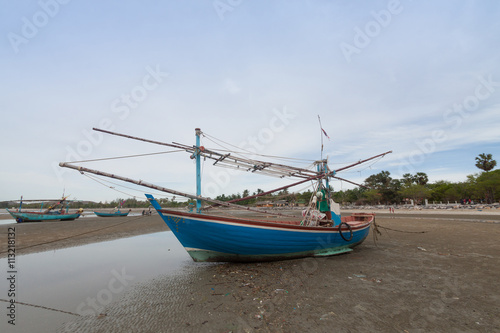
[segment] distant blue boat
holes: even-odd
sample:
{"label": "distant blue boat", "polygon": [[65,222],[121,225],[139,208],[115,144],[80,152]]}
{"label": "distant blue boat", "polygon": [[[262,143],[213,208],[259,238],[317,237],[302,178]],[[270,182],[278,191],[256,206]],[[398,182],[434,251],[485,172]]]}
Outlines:
{"label": "distant blue boat", "polygon": [[110,213],[104,212],[100,212],[94,211],[94,214],[100,217],[123,217],[128,215],[130,211],[124,212],[122,212],[120,210]]}
{"label": "distant blue boat", "polygon": [[[36,222],[59,221],[64,221],[73,220],[79,217],[83,211],[83,209],[79,209],[74,213],[68,213],[68,209],[61,208],[55,211],[53,210],[58,206],[62,206],[66,203],[68,196],[64,197],[58,201],[52,203],[48,208],[43,211],[38,212],[30,211],[22,211],[23,198],[21,195],[20,205],[17,211],[11,211],[8,209],[6,209],[11,215],[18,223],[29,222]],[[37,200],[23,200],[26,201],[39,201]],[[43,201],[41,201],[43,208]]]}
{"label": "distant blue boat", "polygon": [[63,221],[74,220],[81,216],[81,211],[76,212],[71,214],[59,212],[60,211],[54,212],[14,212],[6,209],[11,215],[18,223],[29,222],[36,222],[59,221]]}

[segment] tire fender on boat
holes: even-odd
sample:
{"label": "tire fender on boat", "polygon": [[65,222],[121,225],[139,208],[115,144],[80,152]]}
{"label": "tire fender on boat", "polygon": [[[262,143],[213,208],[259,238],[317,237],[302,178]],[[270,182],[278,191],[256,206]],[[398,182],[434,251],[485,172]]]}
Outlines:
{"label": "tire fender on boat", "polygon": [[[350,225],[345,222],[341,222],[338,227],[339,233],[342,238],[343,239],[348,242],[349,241],[351,241],[353,237],[353,233],[352,228]],[[350,233],[349,238],[346,238],[342,232],[342,225],[346,225]]]}

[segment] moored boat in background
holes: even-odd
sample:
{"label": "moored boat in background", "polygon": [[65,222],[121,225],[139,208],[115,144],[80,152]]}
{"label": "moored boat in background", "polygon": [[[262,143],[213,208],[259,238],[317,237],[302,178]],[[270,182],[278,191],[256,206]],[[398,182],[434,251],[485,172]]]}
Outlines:
{"label": "moored boat in background", "polygon": [[[44,211],[34,212],[36,211],[22,211],[22,204],[23,200],[21,196],[20,206],[17,211],[6,209],[11,215],[18,223],[29,222],[37,222],[60,221],[65,221],[74,220],[81,216],[83,209],[79,209],[73,213],[69,213],[67,208],[64,208],[64,204],[68,197],[64,197],[59,201],[54,203],[48,208]],[[57,206],[62,206],[58,211],[53,211]]]}
{"label": "moored boat in background", "polygon": [[122,212],[119,210],[112,212],[102,212],[94,211],[94,214],[98,216],[99,217],[124,217],[128,215],[130,211],[130,210],[126,212]]}
{"label": "moored boat in background", "polygon": [[110,212],[102,212],[94,211],[94,214],[98,216],[99,217],[123,217],[128,216],[129,212],[130,214],[131,209],[130,209],[126,212],[121,212],[121,209],[125,201],[122,201],[119,206],[120,207],[116,207],[114,211]]}

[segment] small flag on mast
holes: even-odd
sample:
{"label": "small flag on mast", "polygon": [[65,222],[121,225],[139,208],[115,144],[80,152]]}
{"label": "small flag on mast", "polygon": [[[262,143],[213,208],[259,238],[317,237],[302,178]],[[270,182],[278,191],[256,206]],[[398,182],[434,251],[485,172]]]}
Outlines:
{"label": "small flag on mast", "polygon": [[324,135],[330,140],[330,138],[326,132],[322,127],[320,116],[318,114],[319,125],[320,123],[320,128]]}
{"label": "small flag on mast", "polygon": [[325,136],[330,140],[330,138],[326,132],[322,127],[321,129],[322,131]]}

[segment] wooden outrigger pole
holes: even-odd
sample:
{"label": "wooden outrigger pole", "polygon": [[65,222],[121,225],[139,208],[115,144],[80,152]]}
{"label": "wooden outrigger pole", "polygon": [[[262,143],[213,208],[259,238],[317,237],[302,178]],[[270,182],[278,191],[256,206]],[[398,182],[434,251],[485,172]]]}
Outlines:
{"label": "wooden outrigger pole", "polygon": [[68,197],[69,196],[64,197],[63,195],[63,198],[57,202],[49,206],[44,212],[44,214],[46,214],[50,212],[50,211],[54,209],[58,206],[64,203]]}
{"label": "wooden outrigger pole", "polygon": [[254,209],[231,203],[217,200],[209,198],[178,191],[150,183],[140,180],[136,180],[129,178],[97,170],[79,166],[74,165],[65,162],[61,162],[58,166],[78,170],[82,174],[86,172],[101,176],[120,180],[134,184],[146,187],[168,193],[185,197],[196,200],[211,202],[220,205],[230,207],[261,213],[280,216],[296,217],[296,216],[277,213],[269,211],[261,210]]}
{"label": "wooden outrigger pole", "polygon": [[[354,185],[367,188],[366,186],[362,185],[340,177],[336,176],[336,173],[348,169],[376,158],[384,156],[393,152],[388,150],[387,152],[380,154],[371,157],[354,163],[336,170],[311,176],[300,172],[311,171],[299,168],[289,167],[294,173],[288,175],[292,177],[296,176],[304,179],[298,182],[281,187],[272,190],[246,197],[231,200],[226,202],[233,203],[262,196],[305,183],[306,182],[319,179],[325,177],[330,177],[344,181],[345,181]],[[200,146],[199,139],[202,132],[197,127],[196,132],[196,137],[197,143],[195,147],[177,143],[173,143],[171,144],[142,138],[95,128],[93,130],[113,135],[150,143],[161,145],[184,150],[193,154],[191,158],[197,158],[197,165],[199,162],[200,155],[213,154],[220,156],[213,165],[215,165],[228,157],[231,154],[222,154],[206,150],[202,151]],[[201,191],[199,191],[201,184],[198,184],[198,175],[197,177],[197,195],[201,197]],[[264,169],[256,166],[251,171],[253,172]],[[287,167],[280,164],[273,164],[279,167]],[[216,204],[207,208],[218,206],[220,204]],[[197,202],[197,210],[201,207]],[[264,164],[266,162],[258,161]]]}

